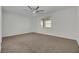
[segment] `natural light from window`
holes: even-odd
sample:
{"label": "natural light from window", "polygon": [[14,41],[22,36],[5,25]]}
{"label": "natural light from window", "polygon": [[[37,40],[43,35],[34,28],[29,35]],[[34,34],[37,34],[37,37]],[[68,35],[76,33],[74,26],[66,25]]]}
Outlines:
{"label": "natural light from window", "polygon": [[52,27],[51,23],[52,25],[52,21],[50,20],[41,20],[41,27],[44,28],[51,28]]}

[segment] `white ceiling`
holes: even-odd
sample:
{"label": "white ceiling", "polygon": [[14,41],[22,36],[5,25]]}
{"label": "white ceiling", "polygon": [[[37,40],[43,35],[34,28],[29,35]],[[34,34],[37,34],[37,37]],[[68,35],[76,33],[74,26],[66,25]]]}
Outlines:
{"label": "white ceiling", "polygon": [[[30,13],[32,12],[28,11],[29,10],[27,6],[3,6],[3,10],[6,11],[7,11],[19,14],[31,16],[33,16],[35,15]],[[39,10],[45,10],[43,13],[39,14],[34,14],[36,15],[34,16],[41,15],[53,12],[66,8],[71,8],[68,6],[38,6],[40,7]],[[26,9],[26,10],[25,11],[25,9]]]}

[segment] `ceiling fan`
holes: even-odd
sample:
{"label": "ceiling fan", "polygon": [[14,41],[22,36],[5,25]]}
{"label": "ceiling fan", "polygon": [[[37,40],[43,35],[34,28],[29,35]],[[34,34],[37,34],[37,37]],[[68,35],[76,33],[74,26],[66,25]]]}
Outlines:
{"label": "ceiling fan", "polygon": [[39,10],[40,7],[38,6],[35,7],[31,6],[27,6],[32,13],[32,14],[41,13],[39,12],[44,12],[44,10]]}

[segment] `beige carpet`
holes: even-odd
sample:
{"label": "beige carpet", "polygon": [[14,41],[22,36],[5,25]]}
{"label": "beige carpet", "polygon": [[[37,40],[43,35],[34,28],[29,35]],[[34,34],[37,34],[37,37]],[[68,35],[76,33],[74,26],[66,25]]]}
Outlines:
{"label": "beige carpet", "polygon": [[14,36],[3,38],[2,45],[2,53],[64,53],[64,52],[68,53],[79,52],[79,48],[77,42],[74,40],[62,38],[53,36],[47,35],[36,33],[29,33],[27,34],[26,34]]}

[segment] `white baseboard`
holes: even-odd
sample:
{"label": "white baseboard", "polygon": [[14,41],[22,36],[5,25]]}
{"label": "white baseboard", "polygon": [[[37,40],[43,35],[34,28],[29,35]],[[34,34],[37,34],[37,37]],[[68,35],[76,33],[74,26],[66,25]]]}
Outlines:
{"label": "white baseboard", "polygon": [[75,37],[71,37],[63,35],[61,35],[51,34],[40,32],[36,32],[38,33],[50,35],[60,37],[69,39],[76,40],[79,45],[79,38]]}
{"label": "white baseboard", "polygon": [[18,33],[6,35],[5,35],[1,37],[5,37],[12,36],[19,35],[27,33],[30,33],[28,32],[24,32],[22,33]]}

